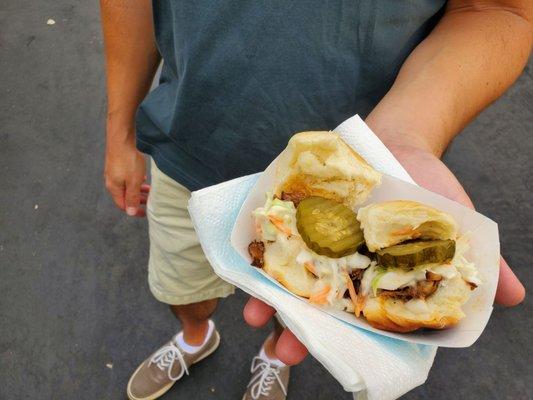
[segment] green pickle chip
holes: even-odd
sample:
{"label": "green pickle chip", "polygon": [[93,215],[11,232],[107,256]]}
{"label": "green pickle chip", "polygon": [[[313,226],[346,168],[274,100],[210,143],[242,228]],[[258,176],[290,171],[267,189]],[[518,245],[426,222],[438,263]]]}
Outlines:
{"label": "green pickle chip", "polygon": [[446,263],[452,260],[455,253],[455,241],[451,240],[419,240],[411,242],[396,245],[376,251],[378,264],[385,267],[413,268],[419,265],[434,263]]}
{"label": "green pickle chip", "polygon": [[307,246],[317,254],[335,258],[340,258],[355,253],[364,242],[364,237],[355,213],[348,207],[333,200],[314,196],[305,199],[300,202],[297,208],[296,218],[298,231]]}

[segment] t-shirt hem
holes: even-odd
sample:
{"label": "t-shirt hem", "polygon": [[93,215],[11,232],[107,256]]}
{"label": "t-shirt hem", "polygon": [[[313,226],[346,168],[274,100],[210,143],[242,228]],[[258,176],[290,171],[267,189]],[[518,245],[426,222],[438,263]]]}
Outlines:
{"label": "t-shirt hem", "polygon": [[190,191],[197,190],[209,185],[203,184],[199,181],[183,171],[183,169],[176,166],[168,159],[161,148],[138,137],[136,144],[138,150],[148,155],[152,158],[159,169],[165,174],[180,184],[186,187]]}

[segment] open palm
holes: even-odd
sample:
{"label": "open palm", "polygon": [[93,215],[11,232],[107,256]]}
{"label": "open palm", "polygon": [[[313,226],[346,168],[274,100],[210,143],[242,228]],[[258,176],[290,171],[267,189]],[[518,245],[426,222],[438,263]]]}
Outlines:
{"label": "open palm", "polygon": [[[427,151],[407,146],[398,146],[391,149],[396,157],[412,177],[419,185],[460,203],[470,208],[474,208],[473,204],[460,183],[453,174],[440,159]],[[503,258],[501,258],[500,265],[500,274],[498,287],[495,301],[500,304],[507,306],[512,306],[521,302],[525,295],[525,289],[510,268]]]}
{"label": "open palm", "polygon": [[[405,145],[396,145],[389,148],[411,176],[419,185],[473,209],[473,204],[457,179],[441,160],[427,150]],[[510,268],[503,258],[501,257],[499,282],[495,302],[507,306],[513,306],[523,301],[525,294],[525,289]],[[277,356],[288,365],[298,364],[307,354],[307,350],[290,331],[286,329],[281,336],[276,347]],[[252,297],[244,308],[244,317],[249,324],[256,327],[264,326],[275,313],[275,309]]]}

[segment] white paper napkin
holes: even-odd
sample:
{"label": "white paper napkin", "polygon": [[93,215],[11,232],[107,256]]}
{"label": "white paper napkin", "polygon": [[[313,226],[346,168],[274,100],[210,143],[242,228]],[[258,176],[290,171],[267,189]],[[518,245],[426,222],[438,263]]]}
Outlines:
{"label": "white paper napkin", "polygon": [[[384,400],[395,399],[424,382],[435,357],[437,347],[415,344],[386,337],[354,327],[314,308],[272,283],[247,263],[230,245],[230,234],[242,203],[260,174],[256,174],[236,179],[193,192],[189,204],[189,211],[204,251],[215,271],[219,276],[276,308],[283,321],[306,346],[310,352],[339,382],[347,391],[356,392],[356,397],[372,400]],[[362,131],[360,118],[356,116],[347,120],[335,130],[377,170],[412,183],[412,179],[376,136],[368,128]]]}

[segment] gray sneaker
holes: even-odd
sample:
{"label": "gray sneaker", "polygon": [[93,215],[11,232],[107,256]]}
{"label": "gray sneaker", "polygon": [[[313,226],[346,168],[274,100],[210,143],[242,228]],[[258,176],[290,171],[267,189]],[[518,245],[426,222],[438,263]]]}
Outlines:
{"label": "gray sneaker", "polygon": [[259,357],[254,357],[251,369],[252,376],[242,400],[285,400],[287,396],[287,391],[290,373],[290,366],[284,366],[281,367],[271,363]]}
{"label": "gray sneaker", "polygon": [[175,337],[154,353],[141,364],[133,374],[130,379],[127,386],[127,395],[130,400],[153,400],[158,398],[170,389],[174,383],[188,373],[188,368],[192,365],[202,360],[211,354],[218,348],[220,341],[220,337],[218,332],[215,328],[209,339],[206,343],[197,353],[191,354],[184,352],[178,345]]}

